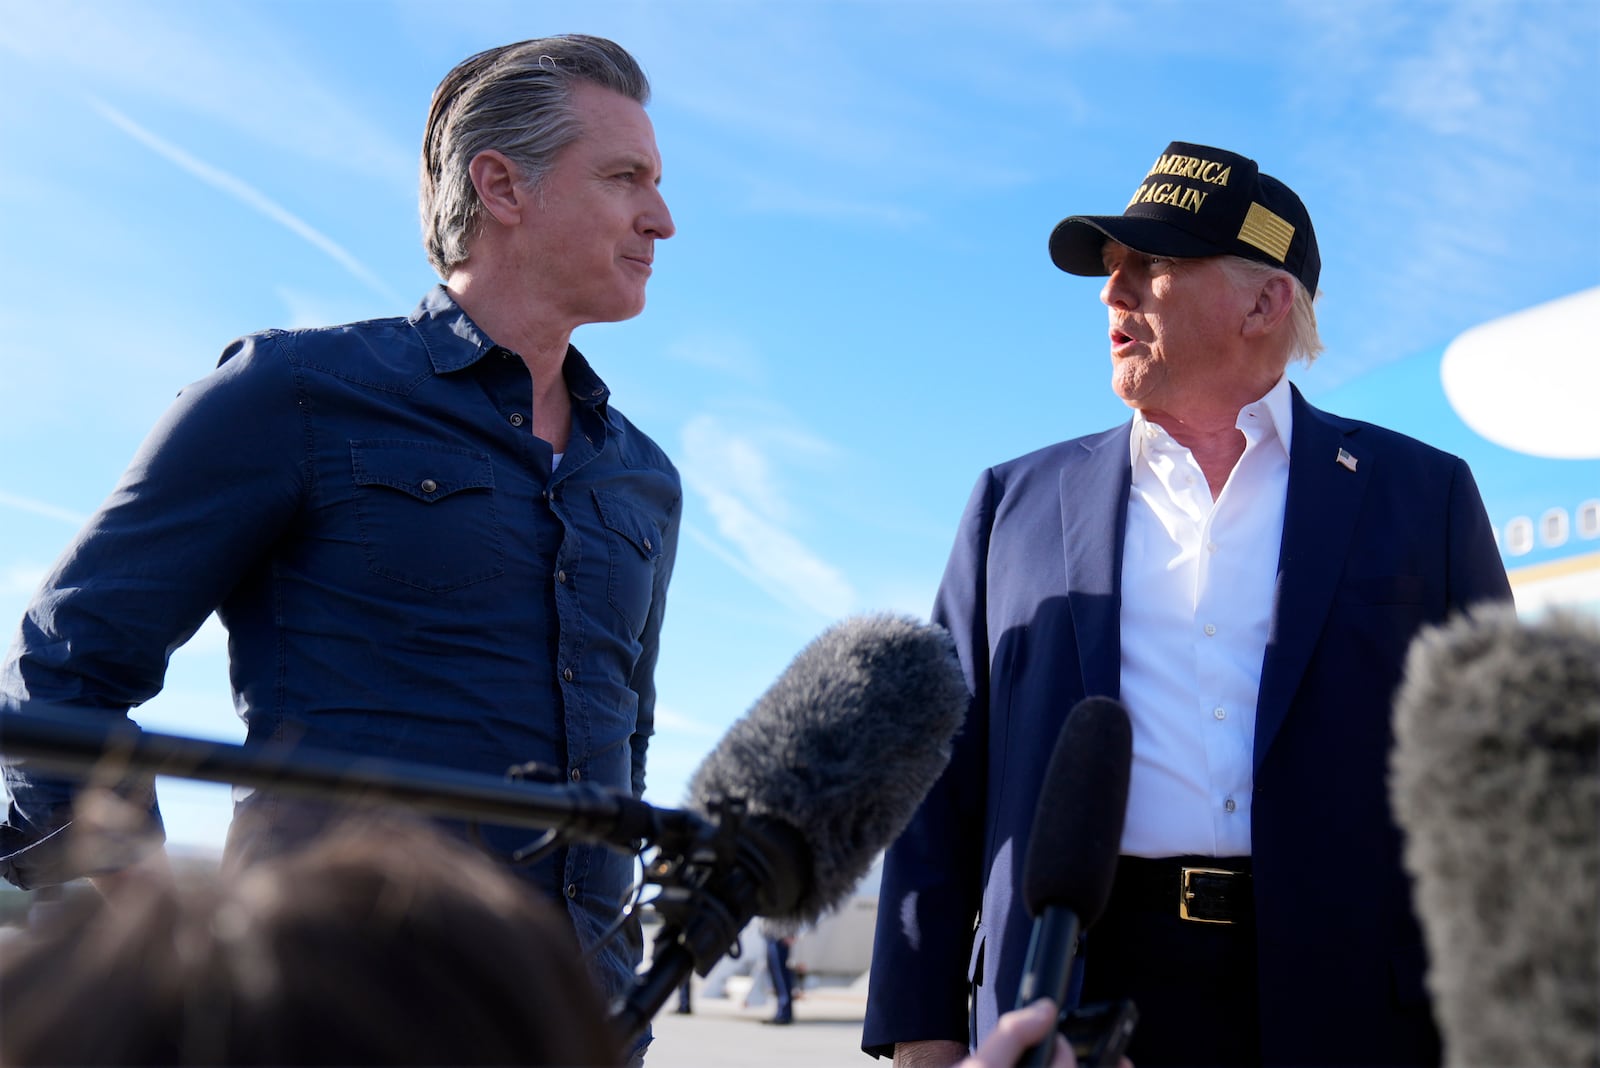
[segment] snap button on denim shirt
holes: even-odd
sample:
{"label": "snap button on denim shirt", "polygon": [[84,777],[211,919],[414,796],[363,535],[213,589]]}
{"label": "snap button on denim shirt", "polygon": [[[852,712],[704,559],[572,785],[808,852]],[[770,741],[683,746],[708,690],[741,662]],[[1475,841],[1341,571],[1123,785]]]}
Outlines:
{"label": "snap button on denim shirt", "polygon": [[[3,707],[39,714],[56,705],[116,717],[159,692],[168,656],[215,610],[229,631],[231,683],[251,744],[291,742],[500,775],[512,766],[534,760],[571,779],[641,795],[655,699],[653,672],[678,533],[681,492],[678,474],[662,451],[609,404],[609,392],[575,348],[563,364],[575,419],[566,452],[553,472],[550,446],[530,433],[531,379],[521,360],[484,336],[440,286],[409,316],[314,330],[263,332],[232,343],[214,372],[186,389],[148,437],[108,501],[70,547],[31,604],[0,674]],[[0,833],[0,874],[25,887],[69,878],[59,846],[72,786],[21,765],[5,769],[13,800]],[[566,906],[585,944],[616,922],[631,875],[631,858],[600,847],[571,845],[524,873]],[[599,954],[600,969],[614,991],[632,978],[638,942],[623,938]],[[482,837],[507,854],[536,836],[527,830],[486,828]]]}

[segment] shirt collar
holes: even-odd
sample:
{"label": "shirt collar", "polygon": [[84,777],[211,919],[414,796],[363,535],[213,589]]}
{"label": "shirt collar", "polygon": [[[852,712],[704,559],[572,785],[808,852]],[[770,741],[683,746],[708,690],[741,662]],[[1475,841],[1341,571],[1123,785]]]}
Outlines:
{"label": "shirt collar", "polygon": [[1292,435],[1292,390],[1286,374],[1281,376],[1276,384],[1259,400],[1241,410],[1239,424],[1242,430],[1247,414],[1253,410],[1258,413],[1258,418],[1264,421],[1262,432],[1262,441],[1275,437],[1286,456],[1290,454]]}
{"label": "shirt collar", "polygon": [[[431,288],[408,318],[421,340],[436,374],[447,374],[464,369],[500,347],[485,334],[453,299],[443,284]],[[569,345],[563,364],[563,374],[574,403],[595,410],[603,417],[607,414],[609,389],[577,349]]]}
{"label": "shirt collar", "polygon": [[495,343],[484,334],[450,295],[443,284],[432,287],[407,319],[420,337],[436,373],[447,374],[468,367],[497,347]]}
{"label": "shirt collar", "polygon": [[[1292,438],[1292,391],[1287,375],[1283,375],[1266,394],[1240,409],[1236,424],[1241,430],[1263,442],[1276,439],[1286,456],[1290,454],[1290,445]],[[1146,439],[1166,431],[1147,419],[1143,411],[1135,409],[1129,443],[1130,451],[1130,463],[1139,464]]]}

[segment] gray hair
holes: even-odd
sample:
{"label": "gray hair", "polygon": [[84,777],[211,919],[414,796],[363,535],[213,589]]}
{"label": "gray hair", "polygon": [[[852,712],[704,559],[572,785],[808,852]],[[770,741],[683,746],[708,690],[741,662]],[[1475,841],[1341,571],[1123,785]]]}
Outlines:
{"label": "gray hair", "polygon": [[482,51],[461,62],[446,75],[434,92],[422,146],[419,203],[424,242],[430,262],[441,277],[468,258],[468,247],[482,224],[483,208],[468,171],[473,157],[488,149],[501,151],[521,169],[531,185],[538,186],[560,150],[582,135],[581,124],[571,103],[574,83],[590,82],[646,105],[650,94],[649,82],[632,55],[611,40],[587,35],[563,35],[525,41]]}
{"label": "gray hair", "polygon": [[1223,266],[1235,284],[1252,287],[1261,285],[1274,275],[1284,275],[1292,281],[1294,296],[1290,316],[1290,345],[1288,353],[1288,360],[1301,359],[1308,367],[1325,348],[1318,331],[1314,306],[1315,298],[1300,280],[1289,273],[1266,263],[1237,256],[1226,255],[1219,257]]}

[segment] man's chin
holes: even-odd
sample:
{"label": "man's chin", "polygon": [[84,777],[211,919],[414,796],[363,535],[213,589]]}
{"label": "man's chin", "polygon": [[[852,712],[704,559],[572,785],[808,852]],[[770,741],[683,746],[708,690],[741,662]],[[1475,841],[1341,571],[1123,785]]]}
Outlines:
{"label": "man's chin", "polygon": [[612,308],[594,311],[584,322],[591,323],[623,322],[636,317],[645,309],[645,302],[642,295],[637,302]]}
{"label": "man's chin", "polygon": [[634,318],[643,312],[647,302],[644,287],[640,286],[636,294],[630,299],[624,302],[619,302],[618,314],[611,321],[624,321]]}
{"label": "man's chin", "polygon": [[1117,398],[1130,408],[1137,409],[1144,407],[1144,399],[1138,383],[1124,380],[1118,376],[1114,376],[1111,385],[1112,391]]}

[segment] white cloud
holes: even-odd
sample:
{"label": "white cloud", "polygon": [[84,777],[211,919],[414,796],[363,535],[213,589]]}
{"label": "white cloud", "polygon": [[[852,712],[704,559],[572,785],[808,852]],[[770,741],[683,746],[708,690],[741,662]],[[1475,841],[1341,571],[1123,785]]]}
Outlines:
{"label": "white cloud", "polygon": [[689,468],[688,477],[697,489],[716,499],[726,498],[747,503],[753,509],[777,522],[787,521],[789,514],[788,505],[778,490],[768,456],[749,438],[733,433],[715,417],[704,415],[692,419],[683,429],[684,459]]}
{"label": "white cloud", "polygon": [[745,501],[755,512],[776,523],[785,525],[792,520],[792,510],[782,490],[773,456],[777,453],[791,462],[802,461],[812,466],[837,459],[839,451],[833,444],[786,423],[781,414],[752,401],[743,406],[750,419],[737,430],[716,415],[703,414],[690,419],[682,431],[684,460],[698,486]]}
{"label": "white cloud", "polygon": [[1376,91],[1378,103],[1433,133],[1493,141],[1522,140],[1527,131],[1516,117],[1530,106],[1539,106],[1554,85],[1576,69],[1593,64],[1593,53],[1585,55],[1581,36],[1563,27],[1561,19],[1530,18],[1527,10],[1515,4],[1471,4],[1430,9],[1430,16],[1411,28],[1414,49],[1388,64]]}
{"label": "white cloud", "polygon": [[[1300,29],[1289,37],[1317,45],[1318,54],[1298,72],[1292,97],[1303,126],[1318,131],[1277,174],[1306,174],[1308,199],[1323,245],[1329,347],[1339,358],[1317,372],[1335,383],[1454,335],[1467,326],[1550,295],[1540,269],[1555,262],[1592,262],[1594,126],[1578,117],[1592,114],[1594,44],[1600,24],[1594,4],[1554,2],[1533,7],[1516,3],[1395,4],[1385,0],[1350,0],[1339,5],[1307,0],[1288,6]],[[1555,293],[1590,280],[1593,273],[1565,283]],[[1335,334],[1348,328],[1354,341],[1342,344]],[[1362,327],[1340,327],[1359,315]]]}
{"label": "white cloud", "polygon": [[796,513],[782,488],[770,453],[780,451],[790,460],[827,455],[833,447],[800,431],[770,426],[760,431],[761,438],[734,428],[712,415],[700,415],[685,425],[678,465],[686,484],[705,499],[717,536],[686,524],[687,534],[781,603],[831,619],[850,613],[859,597],[844,573],[812,551],[790,527]]}
{"label": "white cloud", "polygon": [[718,727],[682,713],[664,703],[658,702],[655,707],[655,726],[658,733],[669,733],[674,737],[719,738],[722,732]]}
{"label": "white cloud", "polygon": [[685,364],[734,378],[746,384],[757,385],[765,380],[765,368],[753,345],[739,336],[709,332],[700,332],[671,343],[666,350],[668,357]]}
{"label": "white cloud", "polygon": [[0,597],[30,597],[38,588],[48,573],[49,567],[24,563],[16,563],[0,569]]}

